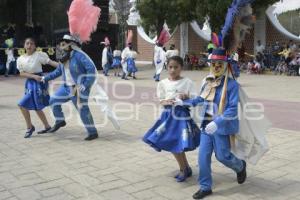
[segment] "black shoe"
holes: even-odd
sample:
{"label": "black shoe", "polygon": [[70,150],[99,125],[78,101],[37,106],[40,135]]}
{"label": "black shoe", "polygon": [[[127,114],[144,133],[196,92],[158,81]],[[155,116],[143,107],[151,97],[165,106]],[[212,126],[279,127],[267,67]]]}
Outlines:
{"label": "black shoe", "polygon": [[243,159],[242,161],[243,163],[243,167],[242,171],[237,173],[237,181],[239,184],[243,184],[245,181],[247,177],[246,168],[246,163]]}
{"label": "black shoe", "polygon": [[47,132],[52,133],[56,132],[59,128],[66,126],[66,122],[64,121],[59,121],[61,122],[56,122],[52,128]]}
{"label": "black shoe", "polygon": [[35,127],[33,125],[31,128],[26,131],[24,138],[30,138],[34,131],[35,131]]}
{"label": "black shoe", "polygon": [[89,141],[93,140],[97,138],[98,138],[98,134],[97,133],[95,134],[89,135],[89,136],[84,139],[84,140]]}
{"label": "black shoe", "polygon": [[202,191],[201,189],[197,191],[193,196],[194,199],[202,199],[207,196],[212,194],[212,190]]}
{"label": "black shoe", "polygon": [[133,78],[133,79],[137,79],[134,75]]}
{"label": "black shoe", "polygon": [[49,130],[50,132],[51,127],[47,127],[49,128],[46,128],[37,132],[37,134],[43,134],[48,132]]}

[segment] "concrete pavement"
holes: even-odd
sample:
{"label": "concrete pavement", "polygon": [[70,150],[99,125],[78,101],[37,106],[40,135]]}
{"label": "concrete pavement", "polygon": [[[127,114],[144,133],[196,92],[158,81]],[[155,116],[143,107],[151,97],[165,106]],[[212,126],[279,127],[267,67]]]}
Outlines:
{"label": "concrete pavement", "polygon": [[[198,190],[197,179],[198,174],[197,159],[197,150],[187,154],[194,173],[185,183],[175,183],[173,176],[178,168],[176,162],[170,154],[165,152],[158,153],[140,141],[143,134],[150,128],[159,112],[154,96],[156,84],[151,78],[155,70],[146,68],[137,73],[138,80],[130,81],[125,83],[114,77],[109,77],[107,81],[102,77],[111,99],[111,105],[118,109],[117,115],[122,118],[120,131],[116,131],[110,123],[102,125],[105,120],[97,107],[92,105],[92,111],[100,133],[99,139],[89,142],[83,141],[85,130],[78,121],[78,114],[69,102],[65,108],[68,117],[67,126],[54,134],[36,135],[29,139],[23,139],[25,123],[17,106],[17,102],[22,96],[24,79],[13,77],[8,78],[0,77],[0,111],[1,115],[0,126],[1,133],[0,140],[0,200],[33,200],[37,199],[54,200],[66,200],[70,199],[83,200],[147,199],[158,200],[170,199],[183,200],[192,199],[192,194]],[[221,200],[244,199],[281,199],[300,199],[300,124],[300,98],[299,77],[295,77],[264,75],[242,75],[239,81],[250,97],[264,104],[267,115],[273,124],[267,135],[270,149],[256,166],[248,166],[248,178],[245,184],[238,186],[233,172],[222,165],[213,158],[214,195],[207,198]],[[207,72],[197,71],[185,71],[183,75],[189,77],[196,82],[197,88]],[[35,113],[32,113],[33,122],[37,129],[43,128]],[[46,108],[49,118],[53,124],[50,109]],[[166,72],[161,76],[166,77]]]}

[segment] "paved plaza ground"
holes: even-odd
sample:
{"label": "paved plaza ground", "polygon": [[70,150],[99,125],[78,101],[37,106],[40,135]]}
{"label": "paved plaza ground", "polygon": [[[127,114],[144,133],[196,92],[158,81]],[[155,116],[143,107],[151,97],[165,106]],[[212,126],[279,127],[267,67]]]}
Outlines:
{"label": "paved plaza ground", "polygon": [[[25,123],[17,106],[18,100],[23,96],[24,79],[17,77],[4,78],[0,77],[0,173],[0,200],[35,200],[39,199],[48,200],[132,200],[136,199],[143,200],[185,200],[192,199],[192,194],[198,190],[197,178],[198,176],[197,151],[187,153],[193,172],[193,176],[183,183],[176,183],[173,177],[177,169],[176,160],[168,153],[164,152],[158,153],[143,143],[140,139],[148,129],[152,126],[159,111],[154,97],[156,84],[151,78],[155,70],[149,67],[145,67],[137,73],[138,80],[124,82],[111,76],[106,80],[101,74],[103,86],[108,90],[112,105],[118,110],[117,114],[121,119],[121,131],[115,130],[111,124],[106,122],[98,107],[90,106],[98,127],[100,137],[96,140],[89,142],[84,141],[85,129],[79,124],[75,109],[69,103],[64,107],[67,115],[67,127],[60,129],[57,133],[41,135],[34,134],[32,138],[24,139]],[[250,97],[264,105],[266,115],[273,124],[267,135],[270,149],[256,166],[248,165],[248,180],[242,185],[236,184],[236,175],[229,169],[223,166],[213,158],[213,164],[214,194],[206,199],[227,200],[259,199],[280,200],[291,199],[300,200],[300,77],[295,77],[264,75],[251,75],[241,74],[239,81]],[[202,78],[208,73],[203,71],[184,71],[183,75],[189,77],[196,82],[198,89]],[[36,129],[43,128],[35,113],[31,113]],[[52,125],[53,121],[49,107],[46,110]],[[166,77],[165,70],[162,76]]]}

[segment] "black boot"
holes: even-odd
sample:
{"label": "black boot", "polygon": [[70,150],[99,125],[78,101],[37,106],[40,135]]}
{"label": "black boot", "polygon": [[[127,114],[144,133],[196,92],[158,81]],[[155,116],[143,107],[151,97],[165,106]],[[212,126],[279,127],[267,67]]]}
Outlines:
{"label": "black boot", "polygon": [[84,139],[84,140],[89,141],[93,140],[97,138],[98,138],[98,134],[97,133],[95,134],[89,135],[89,136]]}
{"label": "black boot", "polygon": [[245,181],[247,177],[246,168],[246,163],[243,159],[242,161],[243,163],[243,167],[242,171],[237,173],[237,181],[239,184],[243,184]]}
{"label": "black boot", "polygon": [[47,127],[49,128],[46,128],[37,132],[37,134],[42,134],[46,133],[51,130],[51,127]]}
{"label": "black boot", "polygon": [[210,190],[204,191],[200,189],[200,190],[197,191],[193,196],[194,199],[202,199],[207,196],[212,194],[212,190]]}
{"label": "black boot", "polygon": [[64,121],[58,121],[60,122],[56,122],[52,128],[47,132],[52,133],[56,132],[59,128],[66,126],[66,122]]}

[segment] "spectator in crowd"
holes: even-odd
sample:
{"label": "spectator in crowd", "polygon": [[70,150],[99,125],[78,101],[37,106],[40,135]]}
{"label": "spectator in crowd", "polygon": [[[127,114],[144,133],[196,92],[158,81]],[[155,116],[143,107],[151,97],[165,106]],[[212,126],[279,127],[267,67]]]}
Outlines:
{"label": "spectator in crowd", "polygon": [[257,44],[255,48],[255,50],[256,54],[261,53],[263,54],[264,49],[265,51],[265,46],[262,44],[260,40],[259,41],[258,39]]}
{"label": "spectator in crowd", "polygon": [[207,46],[207,50],[208,54],[211,54],[214,48],[215,49],[216,48],[212,41],[210,41]]}
{"label": "spectator in crowd", "polygon": [[280,45],[278,41],[276,41],[274,45],[272,47],[272,58],[273,62],[272,64],[274,67],[275,69],[276,67],[277,66],[279,61],[280,61],[280,57],[279,53],[282,51],[282,47]]}
{"label": "spectator in crowd", "polygon": [[191,67],[190,62],[190,58],[188,54],[185,54],[184,61],[184,69],[190,69],[190,65]]}

